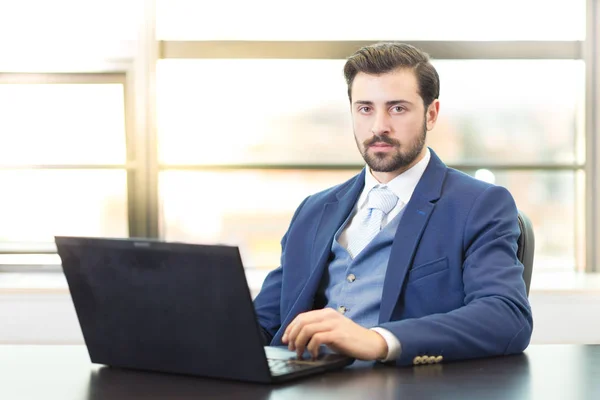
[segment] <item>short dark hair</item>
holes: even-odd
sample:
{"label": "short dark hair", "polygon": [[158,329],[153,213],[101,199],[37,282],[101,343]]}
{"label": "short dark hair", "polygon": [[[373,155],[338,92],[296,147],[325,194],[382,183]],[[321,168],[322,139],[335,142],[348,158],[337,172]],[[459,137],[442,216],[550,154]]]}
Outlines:
{"label": "short dark hair", "polygon": [[405,68],[414,71],[418,84],[420,95],[426,108],[436,99],[439,97],[439,77],[437,72],[431,63],[429,55],[423,51],[411,45],[402,43],[392,42],[372,44],[358,50],[351,56],[347,60],[344,67],[344,73],[348,88],[348,96],[351,102],[351,88],[354,79],[359,72],[374,75],[378,75]]}

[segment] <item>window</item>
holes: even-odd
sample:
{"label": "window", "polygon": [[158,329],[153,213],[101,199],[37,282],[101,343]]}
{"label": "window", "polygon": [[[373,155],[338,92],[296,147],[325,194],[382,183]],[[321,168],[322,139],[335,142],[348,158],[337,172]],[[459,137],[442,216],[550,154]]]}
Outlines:
{"label": "window", "polygon": [[[353,138],[346,88],[342,73],[344,60],[201,59],[197,60],[163,60],[159,62],[157,76],[159,155],[163,171],[160,178],[161,231],[165,238],[190,241],[221,242],[241,245],[246,265],[261,268],[276,267],[280,250],[279,242],[295,209],[305,196],[342,182],[360,170],[363,164]],[[576,60],[434,60],[441,82],[441,115],[435,130],[429,133],[428,143],[447,164],[509,188],[519,206],[532,220],[536,234],[535,268],[572,270],[583,262],[585,239],[581,226],[586,211],[577,199],[585,198],[584,95],[584,64]],[[231,168],[219,172],[219,166]]]}
{"label": "window", "polygon": [[[428,134],[428,143],[448,165],[509,188],[521,209],[532,218],[536,234],[535,269],[594,270],[600,255],[594,243],[600,235],[600,200],[594,185],[600,176],[598,154],[598,61],[595,57],[598,1],[509,0],[493,3],[470,0],[417,2],[404,0],[347,1],[342,4],[311,0],[295,3],[267,0],[235,3],[236,12],[231,14],[231,4],[215,2],[208,8],[195,0],[162,0],[139,2],[58,0],[30,15],[33,1],[27,0],[0,8],[0,34],[4,56],[0,61],[0,186],[0,265],[58,264],[52,235],[145,236],[176,240],[239,244],[247,267],[269,270],[278,264],[280,240],[296,207],[306,196],[349,178],[364,166],[355,146],[342,68],[345,58],[360,46],[387,39],[411,42],[431,53],[441,78],[441,113],[437,128]],[[363,18],[375,10],[378,18]]]}
{"label": "window", "polygon": [[239,1],[235,3],[235,13],[231,12],[231,2],[216,2],[207,9],[203,3],[193,0],[157,0],[157,37],[161,40],[244,40],[248,41],[273,40],[307,41],[318,40],[344,41],[351,40],[469,40],[474,41],[497,40],[582,40],[585,36],[585,1],[581,0],[567,2],[540,0],[505,0],[501,2],[484,2],[476,0],[430,0],[423,2],[408,0],[371,0],[367,3],[359,0],[347,0],[342,3],[314,0],[292,3],[270,0]]}
{"label": "window", "polygon": [[28,75],[6,74],[0,76],[0,108],[4,111],[0,122],[0,186],[4,190],[0,202],[0,264],[59,264],[53,244],[53,235],[128,236],[126,149],[125,132],[124,77],[120,75]]}
{"label": "window", "polygon": [[306,196],[328,188],[352,177],[358,171],[328,171],[278,170],[192,171],[168,170],[160,174],[161,216],[161,233],[167,240],[174,240],[235,245],[239,246],[246,267],[251,268],[272,269],[278,266],[281,250],[280,241],[286,230],[295,209]]}
{"label": "window", "polygon": [[116,60],[127,60],[135,54],[135,41],[140,21],[140,7],[144,0],[54,0],[50,1],[34,0],[20,0],[18,1],[0,1],[0,42],[2,50],[0,61],[0,72],[38,72],[42,73],[57,72],[86,72],[113,71],[108,67]]}
{"label": "window", "polygon": [[160,161],[165,165],[183,164],[359,164],[362,158],[355,150],[347,96],[342,71],[343,62],[339,60],[160,60],[157,70],[157,95],[159,150]]}

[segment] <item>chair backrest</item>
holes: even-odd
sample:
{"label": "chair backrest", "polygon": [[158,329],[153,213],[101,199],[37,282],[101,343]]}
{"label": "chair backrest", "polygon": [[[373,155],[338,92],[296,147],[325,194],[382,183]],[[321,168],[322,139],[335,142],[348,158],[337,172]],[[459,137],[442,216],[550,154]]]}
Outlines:
{"label": "chair backrest", "polygon": [[520,209],[518,212],[518,222],[521,233],[518,242],[517,258],[520,260],[524,267],[523,277],[525,282],[527,295],[529,294],[530,285],[532,274],[535,243],[533,228],[530,220]]}

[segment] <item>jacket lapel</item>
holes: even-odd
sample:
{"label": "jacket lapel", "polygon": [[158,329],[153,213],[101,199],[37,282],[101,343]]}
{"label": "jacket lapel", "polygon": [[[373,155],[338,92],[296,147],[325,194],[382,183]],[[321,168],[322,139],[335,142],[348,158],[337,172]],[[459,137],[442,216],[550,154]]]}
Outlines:
{"label": "jacket lapel", "polygon": [[364,180],[365,168],[361,173],[356,176],[353,181],[349,181],[347,186],[339,191],[332,200],[324,205],[318,222],[310,256],[309,255],[311,272],[306,284],[294,304],[290,309],[283,322],[279,331],[275,336],[273,342],[279,341],[283,332],[283,327],[286,327],[297,314],[305,311],[312,306],[316,292],[319,286],[325,267],[328,263],[334,235],[352,210],[364,186]]}
{"label": "jacket lapel", "polygon": [[379,319],[379,323],[389,322],[402,290],[407,273],[411,265],[417,248],[425,228],[440,196],[447,169],[445,165],[430,148],[431,159],[412,196],[406,207],[395,236],[390,255],[383,288]]}
{"label": "jacket lapel", "polygon": [[340,227],[349,215],[358,199],[360,194],[364,187],[364,180],[365,169],[363,169],[354,182],[349,187],[346,191],[340,191],[333,202],[328,203],[324,205],[320,220],[317,226],[316,234],[314,238],[311,265],[314,266],[313,273],[318,272],[323,269],[327,262],[335,234]]}

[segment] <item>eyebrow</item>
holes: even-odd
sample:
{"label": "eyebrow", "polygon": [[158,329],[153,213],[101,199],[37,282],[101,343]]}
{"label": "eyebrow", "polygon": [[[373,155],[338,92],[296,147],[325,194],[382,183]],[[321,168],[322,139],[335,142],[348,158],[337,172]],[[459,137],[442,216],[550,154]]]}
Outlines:
{"label": "eyebrow", "polygon": [[[385,103],[388,107],[399,104],[413,105],[413,103],[409,101],[405,100],[390,100]],[[374,103],[372,101],[358,100],[354,102],[354,105],[365,105],[372,106]]]}

